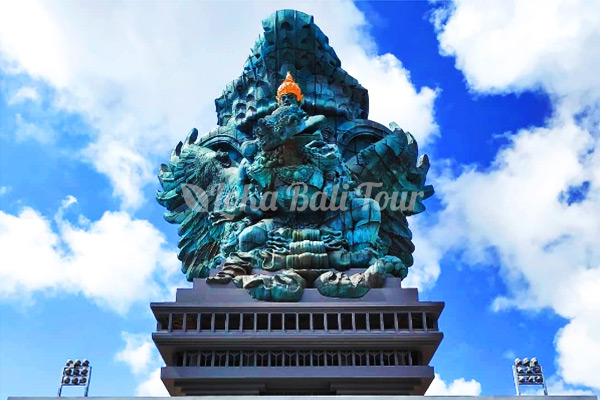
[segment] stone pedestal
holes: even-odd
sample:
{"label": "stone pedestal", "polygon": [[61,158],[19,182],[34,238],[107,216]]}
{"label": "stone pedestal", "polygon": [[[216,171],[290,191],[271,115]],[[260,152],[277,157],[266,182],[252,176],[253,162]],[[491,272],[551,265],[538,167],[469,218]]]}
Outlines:
{"label": "stone pedestal", "polygon": [[360,299],[339,299],[322,297],[315,289],[306,289],[301,302],[293,303],[272,303],[253,300],[246,292],[233,286],[208,285],[204,280],[195,280],[193,289],[178,289],[175,302],[150,304],[158,323],[153,338],[166,364],[160,375],[171,395],[396,395],[424,394],[434,377],[433,368],[428,365],[444,334],[439,332],[437,321],[444,306],[443,302],[420,302],[416,289],[401,289],[399,279],[389,278],[384,288],[372,290]]}

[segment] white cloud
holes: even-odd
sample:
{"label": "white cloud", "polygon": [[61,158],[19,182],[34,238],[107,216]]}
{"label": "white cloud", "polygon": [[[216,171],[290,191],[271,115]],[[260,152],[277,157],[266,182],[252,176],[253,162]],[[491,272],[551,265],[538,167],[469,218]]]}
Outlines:
{"label": "white cloud", "polygon": [[444,11],[447,19],[438,20],[440,47],[446,54],[456,56],[456,66],[462,70],[473,91],[489,93],[520,91],[539,87],[552,96],[554,114],[544,127],[522,129],[511,137],[509,146],[500,149],[491,166],[485,170],[469,167],[456,177],[446,175],[439,180],[436,191],[446,206],[430,236],[442,255],[449,249],[463,249],[465,261],[472,264],[492,262],[491,253],[500,261],[500,273],[507,284],[508,292],[494,301],[494,308],[514,307],[531,310],[549,308],[570,321],[555,336],[559,376],[568,384],[580,384],[598,389],[597,371],[600,367],[600,323],[597,317],[600,313],[600,250],[597,245],[600,234],[600,90],[600,39],[600,3],[584,1],[554,1],[533,2],[503,1],[485,2],[459,0]]}
{"label": "white cloud", "polygon": [[[558,356],[559,374],[567,382],[571,384],[590,386],[600,391],[600,382],[598,382],[598,371],[600,371],[600,341],[598,337],[600,330],[600,322],[598,316],[600,312],[600,308],[596,304],[591,311],[578,313],[566,326],[559,330],[555,340]],[[600,288],[600,272],[597,267],[592,273],[583,273],[581,277],[586,278],[590,275],[596,275],[590,278],[594,280],[572,288],[579,293],[588,290],[594,290],[588,295],[599,298],[598,292]]]}
{"label": "white cloud", "polygon": [[11,192],[12,191],[12,187],[10,186],[0,186],[0,197],[5,195]]}
{"label": "white cloud", "polygon": [[414,264],[409,270],[408,276],[402,282],[402,287],[407,288],[416,288],[421,291],[429,289],[435,284],[441,272],[439,262],[441,258],[440,248],[430,239],[429,234],[430,228],[423,226],[423,219],[421,215],[411,217],[410,224],[410,228],[413,233],[413,242],[416,249],[415,251]]}
{"label": "white cloud", "polygon": [[594,392],[590,391],[590,390],[571,388],[565,385],[564,381],[555,379],[549,379],[547,382],[548,390],[548,394],[556,396],[560,395],[563,396],[575,396],[594,395]]}
{"label": "white cloud", "polygon": [[508,0],[495,0],[483,2],[468,0],[455,0],[452,12],[447,20],[438,20],[440,48],[443,53],[456,57],[456,65],[463,73],[474,90],[496,92],[518,91],[540,87],[552,94],[577,93],[590,94],[600,88],[600,76],[592,66],[600,64],[600,55],[597,50],[600,37],[600,3],[586,0],[532,0],[528,1]]}
{"label": "white cloud", "polygon": [[49,220],[31,208],[23,208],[17,216],[0,211],[0,252],[3,261],[0,265],[0,298],[14,300],[40,293],[48,295],[67,294],[81,294],[98,304],[121,313],[125,312],[135,303],[140,303],[170,295],[173,277],[178,275],[178,264],[175,252],[167,248],[164,236],[146,220],[133,219],[125,212],[106,212],[99,220],[91,222],[88,226],[75,226],[62,219],[62,211],[76,200],[70,196],[56,215],[57,231],[54,231]]}
{"label": "white cloud", "polygon": [[147,369],[152,360],[153,354],[155,347],[152,341],[147,334],[133,334],[126,332],[122,332],[122,337],[126,343],[125,348],[118,352],[115,357],[116,360],[124,362],[128,364],[134,374],[139,374]]}
{"label": "white cloud", "polygon": [[515,352],[513,350],[509,349],[502,354],[502,357],[512,361],[514,361],[516,357],[517,357]]}
{"label": "white cloud", "polygon": [[[555,376],[546,379],[548,395],[553,396],[585,396],[594,395],[594,391],[582,389],[575,388],[565,384],[566,383]],[[544,394],[543,387],[539,386],[522,386],[520,390],[522,395],[529,396],[541,396]]]}
{"label": "white cloud", "polygon": [[[437,91],[425,86],[419,90],[415,88],[410,80],[410,72],[403,68],[401,61],[391,54],[370,57],[360,51],[358,45],[353,57],[348,57],[344,67],[369,91],[369,119],[388,125],[391,122],[397,122],[403,129],[411,132],[416,138],[420,145],[424,145],[432,140],[438,132],[438,127],[435,121],[433,112],[434,102],[437,95]],[[347,59],[342,59],[343,63]]]}
{"label": "white cloud", "polygon": [[108,176],[112,186],[114,195],[120,197],[124,208],[129,209],[134,209],[144,201],[144,192],[139,189],[154,178],[153,167],[149,161],[139,152],[129,147],[118,140],[106,140],[102,137],[99,142],[91,144],[83,153],[84,157],[90,162],[94,163],[97,170],[102,173]]}
{"label": "white cloud", "polygon": [[[437,186],[438,193],[447,204],[440,217],[440,222],[431,235],[443,249],[460,248],[464,250],[466,259],[469,263],[487,262],[488,250],[493,249],[499,257],[501,263],[500,274],[508,284],[509,292],[494,302],[496,309],[511,307],[532,310],[548,307],[571,322],[556,335],[556,346],[561,376],[569,383],[598,387],[596,371],[600,368],[600,341],[595,333],[600,329],[597,316],[600,311],[600,251],[597,246],[597,239],[600,235],[600,162],[598,141],[588,132],[581,129],[571,121],[553,122],[551,127],[524,130],[515,135],[511,146],[500,151],[489,171],[467,170],[453,180],[440,180]],[[568,205],[565,199],[570,188],[580,186],[583,182],[590,182],[587,196],[581,201]],[[581,354],[589,355],[583,363]]]}
{"label": "white cloud", "polygon": [[127,363],[140,383],[136,387],[136,396],[169,396],[168,392],[165,387],[160,378],[160,367],[163,362],[153,342],[147,334],[133,334],[126,332],[122,332],[122,337],[125,342],[125,347],[115,355],[115,359]]}
{"label": "white cloud", "polygon": [[473,379],[467,381],[463,378],[456,379],[450,383],[447,383],[441,379],[440,375],[436,373],[433,381],[425,394],[427,396],[479,396],[481,393],[481,384]]}
{"label": "white cloud", "polygon": [[53,142],[55,138],[55,134],[53,130],[43,126],[43,121],[41,126],[33,122],[27,121],[21,114],[17,113],[15,119],[16,128],[14,134],[17,141],[34,140],[42,144],[48,144]]}
{"label": "white cloud", "polygon": [[[116,196],[122,198],[124,209],[134,209],[144,200],[139,194],[143,185],[153,181],[156,159],[167,159],[170,149],[195,125],[202,133],[215,125],[214,99],[219,96],[227,83],[240,75],[249,48],[262,30],[260,21],[276,9],[289,8],[288,2],[225,2],[148,3],[122,2],[98,3],[91,7],[78,3],[53,4],[23,1],[2,3],[0,7],[0,50],[5,60],[4,70],[21,71],[45,81],[58,91],[55,105],[84,115],[96,132],[84,155],[99,171],[109,176]],[[410,82],[409,74],[391,54],[377,55],[372,40],[366,32],[366,22],[363,14],[350,2],[308,2],[294,5],[301,10],[313,14],[316,22],[330,38],[345,68],[370,90],[372,117],[385,124],[395,121],[424,141],[438,130],[433,117],[434,90],[427,88],[416,89]]]}
{"label": "white cloud", "polygon": [[33,87],[26,86],[28,87],[22,87],[17,91],[13,94],[7,102],[10,105],[20,104],[28,100],[35,101],[39,100],[40,96],[36,89]]}
{"label": "white cloud", "polygon": [[169,394],[160,378],[161,368],[156,368],[149,374],[148,378],[139,384],[136,389],[136,396],[159,396],[168,397]]}

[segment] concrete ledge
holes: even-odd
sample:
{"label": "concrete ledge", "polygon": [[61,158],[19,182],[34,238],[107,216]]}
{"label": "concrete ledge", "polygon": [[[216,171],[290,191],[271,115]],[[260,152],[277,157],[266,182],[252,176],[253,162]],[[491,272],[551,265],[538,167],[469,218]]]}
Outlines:
{"label": "concrete ledge", "polygon": [[[378,305],[382,303],[408,305],[419,304],[418,291],[414,288],[401,288],[399,278],[386,278],[386,283],[383,288],[372,289],[363,297],[354,299],[336,298],[326,297],[320,294],[316,288],[305,288],[302,299],[298,302],[265,302],[252,299],[246,290],[238,288],[232,283],[224,285],[218,284],[209,284],[203,279],[195,279],[192,288],[177,288],[176,304],[209,304],[220,307],[225,307],[229,305],[236,306],[246,303],[259,308],[268,308],[272,306],[292,305],[299,307],[308,305],[312,307],[319,306],[343,306],[359,304],[369,304]],[[165,304],[175,304],[173,303],[161,303]]]}
{"label": "concrete ledge", "polygon": [[[496,396],[390,396],[386,395],[380,396],[359,396],[355,395],[349,396],[277,396],[228,396],[197,396],[175,397],[68,397],[69,400],[90,400],[94,399],[103,400],[167,400],[171,399],[200,400],[223,400],[227,399],[240,400],[345,400],[416,400],[502,400],[539,400],[543,399],[556,400],[598,400],[598,396]],[[57,397],[8,397],[8,400],[51,400],[62,399]]]}

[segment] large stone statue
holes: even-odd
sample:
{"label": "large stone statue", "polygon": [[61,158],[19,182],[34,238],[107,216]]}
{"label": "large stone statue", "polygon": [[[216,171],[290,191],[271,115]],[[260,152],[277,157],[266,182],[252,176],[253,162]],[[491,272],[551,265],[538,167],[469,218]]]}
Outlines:
{"label": "large stone statue", "polygon": [[264,32],[256,42],[241,77],[232,82],[216,102],[219,127],[201,137],[195,129],[173,151],[168,165],[161,165],[159,176],[163,191],[156,194],[158,202],[167,208],[166,221],[180,225],[179,259],[187,279],[204,278],[213,285],[230,284],[245,288],[256,299],[274,301],[299,301],[305,287],[315,287],[322,295],[334,297],[360,297],[372,288],[381,287],[387,276],[405,277],[412,262],[413,245],[406,217],[424,211],[422,200],[433,195],[433,188],[424,184],[429,165],[426,155],[417,160],[417,144],[412,136],[392,123],[389,129],[368,119],[368,94],[357,81],[340,68],[340,62],[324,35],[307,14],[284,9],[263,21]]}

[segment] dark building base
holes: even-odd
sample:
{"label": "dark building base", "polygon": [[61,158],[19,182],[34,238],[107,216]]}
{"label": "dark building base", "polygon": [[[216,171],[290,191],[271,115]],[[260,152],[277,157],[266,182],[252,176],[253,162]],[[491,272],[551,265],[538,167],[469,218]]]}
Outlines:
{"label": "dark building base", "polygon": [[[401,396],[395,397],[374,395],[372,396],[364,396],[359,400],[540,400],[543,396],[428,396],[424,397],[420,396]],[[297,400],[296,398],[285,396],[267,396],[263,397],[253,396],[196,396],[187,398],[190,400],[269,400]],[[173,397],[69,397],[69,400],[171,400]],[[582,396],[584,395],[574,396],[559,395],[557,396],[544,396],[543,399],[552,400],[598,400],[598,396],[592,395]],[[61,398],[55,397],[8,397],[8,400],[56,400]],[[334,400],[356,400],[355,396],[339,396]],[[310,400],[332,400],[332,397],[318,396],[313,396]]]}
{"label": "dark building base", "polygon": [[166,364],[162,370],[161,377],[171,395],[397,395],[424,394],[434,377],[433,368],[428,365],[443,336],[438,330],[437,321],[443,308],[443,302],[419,302],[416,289],[402,289],[398,279],[389,279],[385,288],[372,290],[361,299],[338,299],[322,297],[315,289],[306,289],[302,301],[295,303],[272,303],[253,300],[244,290],[233,287],[208,285],[202,280],[195,280],[193,289],[178,289],[176,302],[150,304],[159,324],[153,338]]}
{"label": "dark building base", "polygon": [[425,366],[417,367],[341,367],[337,368],[325,367],[311,367],[300,376],[295,377],[292,372],[281,368],[261,367],[231,371],[199,368],[195,369],[171,367],[163,369],[162,378],[166,385],[188,395],[232,394],[243,395],[362,395],[366,394],[399,395],[420,392],[424,393],[433,379],[433,368]]}

